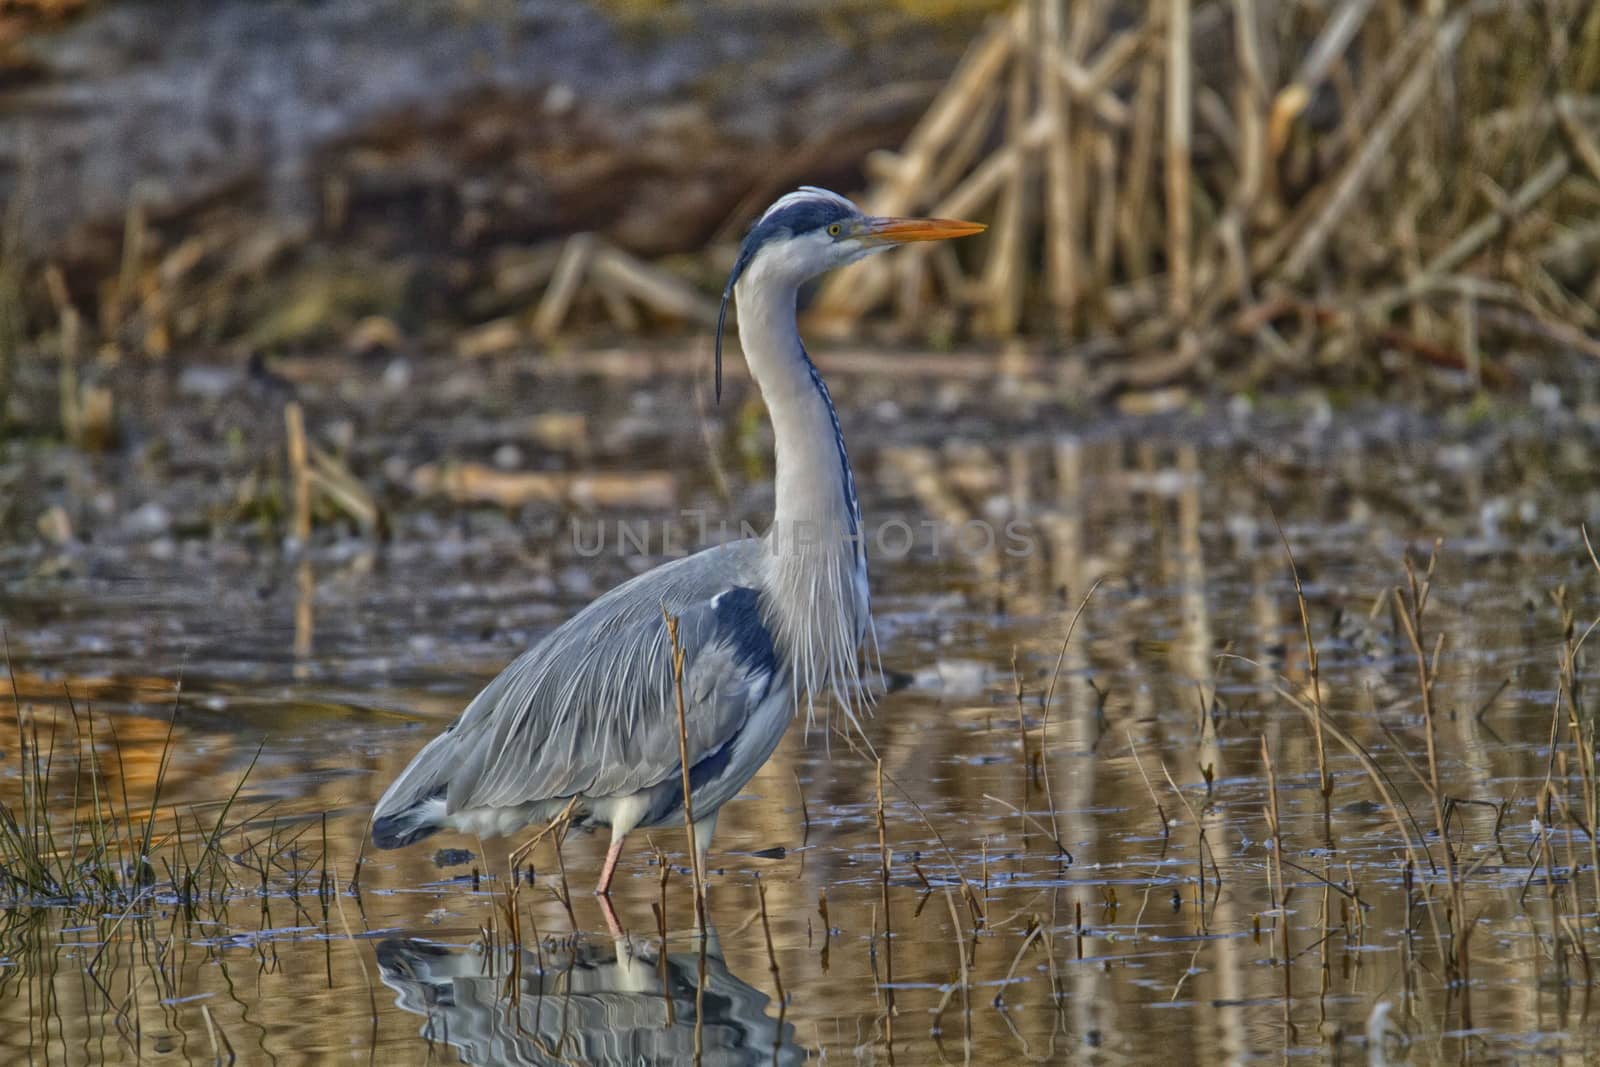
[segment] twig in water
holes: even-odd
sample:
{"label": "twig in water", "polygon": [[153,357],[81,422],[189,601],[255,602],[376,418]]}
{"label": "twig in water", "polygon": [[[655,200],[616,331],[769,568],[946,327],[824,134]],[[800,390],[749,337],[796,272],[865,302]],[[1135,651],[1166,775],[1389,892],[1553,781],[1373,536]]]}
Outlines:
{"label": "twig in water", "polygon": [[1007,801],[989,794],[984,794],[984,799],[998,803],[1008,808],[1038,829],[1055,845],[1061,855],[1065,857],[1068,864],[1074,863],[1074,859],[1072,854],[1047,827],[1042,824],[1038,819]]}
{"label": "twig in water", "polygon": [[1170,835],[1170,822],[1139,756],[1131,731],[1127,731],[1127,735],[1131,753],[1157,811],[1163,836],[1163,854]]}
{"label": "twig in water", "polygon": [[787,1000],[782,981],[781,974],[773,942],[767,908],[765,883],[761,880],[758,872],[756,876],[760,914],[769,962],[769,969],[774,983],[779,1010],[777,1030],[781,1034],[787,1008]]}
{"label": "twig in water", "polygon": [[810,825],[809,812],[802,784],[798,774],[798,770],[793,770],[793,775],[800,801],[803,823],[802,846],[809,841]]}
{"label": "twig in water", "polygon": [[1080,619],[1090,600],[1105,578],[1098,578],[1084,594],[1070,621],[1062,642],[1045,696],[1040,729],[1040,758],[1042,782],[1046,801],[1051,813],[1052,826],[1056,829],[1052,839],[1060,846],[1061,835],[1052,793],[1049,770],[1048,733],[1050,713],[1057,684],[1067,649]]}
{"label": "twig in water", "polygon": [[704,879],[694,825],[685,702],[683,692],[684,652],[678,636],[679,619],[670,613],[663,603],[662,610],[671,649],[671,661],[677,714],[686,842],[688,847],[695,898],[696,913],[703,945],[706,934],[706,924]]}
{"label": "twig in water", "polygon": [[1289,541],[1276,515],[1273,511],[1271,515],[1290,567],[1301,623],[1312,693],[1312,705],[1316,712],[1313,723],[1319,781],[1323,809],[1324,839],[1331,845],[1332,839],[1330,807],[1333,783],[1327,771],[1325,747],[1322,724],[1326,716],[1322,696],[1319,658],[1312,632],[1301,578]]}
{"label": "twig in water", "polygon": [[1277,923],[1280,934],[1280,961],[1286,968],[1291,958],[1289,938],[1287,904],[1288,890],[1283,875],[1282,834],[1279,815],[1276,774],[1267,740],[1264,733],[1261,737],[1261,753],[1267,777],[1268,803],[1265,813],[1272,836],[1272,880],[1276,885],[1276,895],[1269,894],[1277,911]]}
{"label": "twig in water", "polygon": [[1014,957],[1006,975],[994,997],[993,1004],[997,1009],[1004,1009],[1005,1005],[1004,996],[1005,988],[1013,978],[1024,953],[1036,938],[1040,937],[1044,929],[1043,924],[1035,914],[1032,918],[1029,930],[1025,936]]}
{"label": "twig in water", "polygon": [[884,913],[884,944],[886,1009],[885,1034],[892,1059],[893,1039],[893,1020],[896,1012],[894,994],[892,927],[889,897],[890,871],[890,854],[888,846],[883,789],[884,775],[882,761],[880,757],[877,762],[877,795],[876,818],[880,851],[881,875],[880,887],[881,901]]}

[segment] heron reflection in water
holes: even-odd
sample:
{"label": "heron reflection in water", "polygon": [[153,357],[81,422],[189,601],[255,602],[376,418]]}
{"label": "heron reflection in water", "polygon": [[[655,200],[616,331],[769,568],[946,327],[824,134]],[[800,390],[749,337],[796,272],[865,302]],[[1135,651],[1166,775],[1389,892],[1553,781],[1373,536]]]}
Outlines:
{"label": "heron reflection in water", "polygon": [[[381,942],[376,950],[382,981],[395,992],[397,1006],[426,1018],[421,1036],[453,1047],[462,1063],[478,1065],[612,1064],[621,1065],[693,1063],[697,1062],[707,1065],[803,1063],[809,1053],[797,1044],[793,1025],[768,1016],[769,997],[729,971],[714,932],[707,934],[704,989],[701,997],[699,940],[692,951],[668,954],[664,962],[640,941],[594,942],[582,939],[515,951],[450,947],[422,940],[394,939]],[[510,996],[507,975],[514,969],[519,988],[515,1001]]]}

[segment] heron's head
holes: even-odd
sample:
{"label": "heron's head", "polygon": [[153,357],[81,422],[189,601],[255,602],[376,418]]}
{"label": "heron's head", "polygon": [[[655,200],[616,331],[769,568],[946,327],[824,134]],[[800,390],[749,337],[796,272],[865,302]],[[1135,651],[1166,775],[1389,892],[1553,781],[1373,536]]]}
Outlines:
{"label": "heron's head", "polygon": [[753,225],[742,244],[723,293],[716,334],[716,393],[721,398],[721,343],[727,306],[742,278],[752,283],[795,288],[817,275],[903,243],[946,239],[978,233],[985,228],[982,224],[944,219],[867,216],[845,197],[817,187],[805,186],[776,200]]}

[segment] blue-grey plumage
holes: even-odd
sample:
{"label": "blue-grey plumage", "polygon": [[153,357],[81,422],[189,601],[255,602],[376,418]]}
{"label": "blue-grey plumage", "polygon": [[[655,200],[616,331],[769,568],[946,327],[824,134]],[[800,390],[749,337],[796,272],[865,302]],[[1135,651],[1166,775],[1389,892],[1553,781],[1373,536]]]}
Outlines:
{"label": "blue-grey plumage", "polygon": [[[806,186],[769,206],[744,240],[722,301],[736,300],[743,351],[774,425],[776,500],[772,526],[764,536],[720,545],[641,574],[597,599],[514,661],[473,700],[455,723],[420,752],[387,790],[375,809],[372,836],[380,848],[402,847],[441,829],[497,836],[568,813],[580,825],[610,827],[611,843],[597,892],[607,892],[624,836],[637,827],[683,824],[678,716],[663,608],[679,618],[692,807],[697,848],[707,849],[720,808],[737,794],[773,752],[797,709],[831,698],[850,719],[870,703],[857,652],[870,624],[865,547],[854,478],[831,396],[799,338],[795,317],[798,287],[819,273],[904,241],[940,239],[979,232],[979,225],[941,220],[873,218],[834,193]],[[720,392],[721,322],[718,316],[717,377]]]}

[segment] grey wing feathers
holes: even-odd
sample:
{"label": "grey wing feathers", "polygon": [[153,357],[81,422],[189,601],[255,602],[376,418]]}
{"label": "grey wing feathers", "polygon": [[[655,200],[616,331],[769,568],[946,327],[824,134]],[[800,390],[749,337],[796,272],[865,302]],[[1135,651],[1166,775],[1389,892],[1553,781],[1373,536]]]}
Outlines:
{"label": "grey wing feathers", "polygon": [[508,807],[577,795],[626,796],[679,774],[678,724],[669,643],[661,607],[679,616],[680,643],[685,653],[684,693],[691,763],[716,751],[734,737],[780,671],[770,636],[763,623],[754,578],[751,542],[736,542],[667,564],[623,584],[590,605],[511,664],[478,695],[449,730],[424,749],[380,801],[380,810],[444,793],[447,814],[482,807]]}

